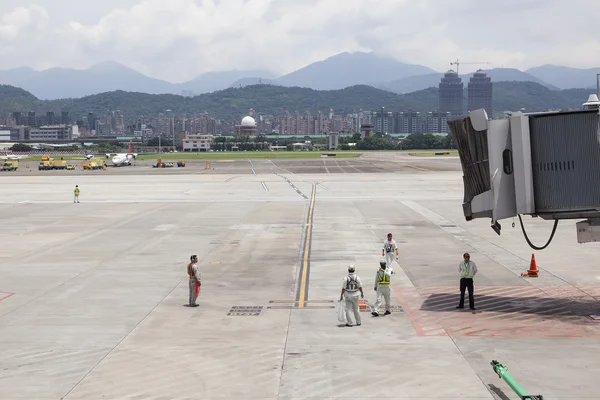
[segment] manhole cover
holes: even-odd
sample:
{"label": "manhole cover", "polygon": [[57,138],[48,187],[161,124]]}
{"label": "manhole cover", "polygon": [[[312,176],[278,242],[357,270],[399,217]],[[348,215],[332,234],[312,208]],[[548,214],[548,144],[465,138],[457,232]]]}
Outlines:
{"label": "manhole cover", "polygon": [[230,310],[227,315],[230,316],[259,316],[261,312],[263,307],[261,306],[233,306]]}

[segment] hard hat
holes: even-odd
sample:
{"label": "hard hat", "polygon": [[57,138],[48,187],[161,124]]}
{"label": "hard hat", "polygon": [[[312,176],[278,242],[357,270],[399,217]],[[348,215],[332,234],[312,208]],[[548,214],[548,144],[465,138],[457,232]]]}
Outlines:
{"label": "hard hat", "polygon": [[353,265],[349,265],[348,268],[348,272],[355,272],[355,266]]}

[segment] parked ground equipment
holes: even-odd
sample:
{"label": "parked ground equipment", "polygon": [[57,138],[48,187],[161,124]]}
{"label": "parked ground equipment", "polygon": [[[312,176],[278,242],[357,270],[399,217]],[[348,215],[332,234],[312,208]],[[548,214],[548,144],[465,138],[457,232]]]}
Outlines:
{"label": "parked ground equipment", "polygon": [[5,160],[1,168],[2,171],[16,171],[18,168],[18,161],[16,160],[7,160],[6,162]]}
{"label": "parked ground equipment", "polygon": [[491,364],[495,373],[509,385],[514,392],[518,395],[521,400],[543,400],[543,395],[527,395],[525,391],[514,379],[507,371],[507,368],[496,360],[492,360]]}
{"label": "parked ground equipment", "polygon": [[156,164],[153,165],[153,168],[170,168],[174,167],[174,164],[172,162],[168,163],[163,162],[162,159],[158,159]]}
{"label": "parked ground equipment", "polygon": [[104,160],[100,159],[89,159],[91,160],[84,161],[82,164],[83,169],[86,170],[95,170],[106,169],[106,164]]}

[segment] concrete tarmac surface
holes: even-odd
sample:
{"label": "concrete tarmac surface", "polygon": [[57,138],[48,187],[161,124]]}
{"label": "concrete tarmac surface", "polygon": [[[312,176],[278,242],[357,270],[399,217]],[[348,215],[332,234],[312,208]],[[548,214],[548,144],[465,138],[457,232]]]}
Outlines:
{"label": "concrete tarmac surface", "polygon": [[[204,170],[204,163],[170,171],[139,166],[99,171],[20,171],[0,175],[0,399],[282,399],[437,399],[452,400],[517,399],[509,387],[493,373],[490,361],[499,360],[530,394],[542,394],[545,399],[597,399],[600,368],[600,245],[577,243],[575,221],[562,221],[550,247],[534,252],[525,242],[518,221],[502,220],[502,236],[491,231],[488,220],[465,221],[462,211],[463,187],[459,158],[412,157],[397,153],[370,153],[354,159],[212,161],[213,170]],[[384,238],[391,231],[401,251],[392,280],[392,315],[375,318],[364,310],[361,327],[338,326],[335,307],[348,264],[355,264],[369,304],[375,302],[373,287]],[[475,279],[476,313],[458,309],[458,265],[467,251],[480,270]],[[197,254],[203,282],[197,308],[189,308],[186,267],[191,254]],[[553,222],[523,217],[529,236],[537,246],[547,242]],[[541,277],[522,278],[534,253]],[[73,204],[73,187],[81,187],[80,204]]]}

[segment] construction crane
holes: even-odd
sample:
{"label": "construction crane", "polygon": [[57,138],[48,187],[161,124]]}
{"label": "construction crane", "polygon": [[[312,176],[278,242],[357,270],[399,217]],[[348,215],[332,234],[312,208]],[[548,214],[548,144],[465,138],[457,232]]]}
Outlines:
{"label": "construction crane", "polygon": [[459,65],[462,64],[490,64],[490,62],[461,62],[457,59],[455,62],[451,62],[450,65],[456,65],[456,70],[457,76],[459,73]]}

